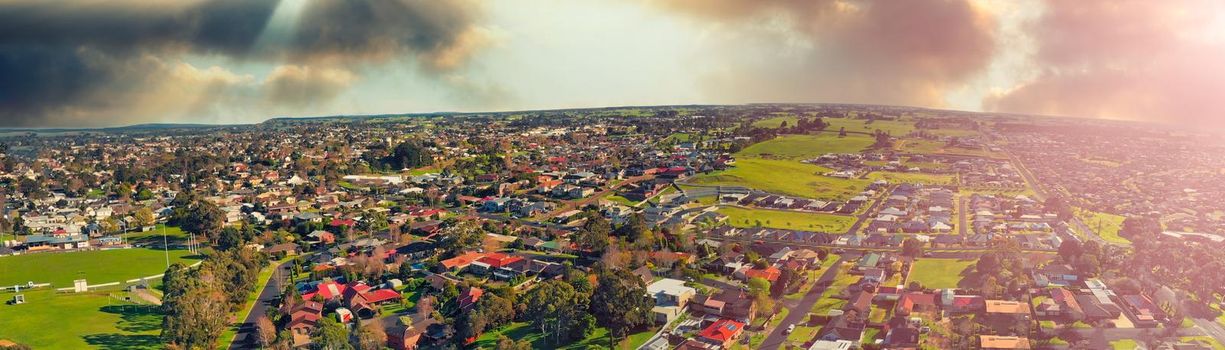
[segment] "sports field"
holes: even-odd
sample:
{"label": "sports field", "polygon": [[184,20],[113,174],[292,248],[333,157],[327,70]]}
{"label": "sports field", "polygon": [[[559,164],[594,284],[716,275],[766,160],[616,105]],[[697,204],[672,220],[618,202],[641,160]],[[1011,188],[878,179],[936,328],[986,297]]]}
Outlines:
{"label": "sports field", "polygon": [[808,231],[840,233],[845,232],[855,221],[855,217],[842,215],[761,209],[749,209],[733,207],[723,207],[717,211],[728,216],[728,223],[735,227],[756,227],[759,221],[762,227]]}
{"label": "sports field", "polygon": [[[125,293],[112,291],[58,294],[51,288],[21,292],[27,301],[22,305],[0,305],[0,314],[7,316],[0,318],[0,337],[29,345],[36,349],[83,349],[88,348],[111,349],[161,349],[162,345],[159,337],[162,316],[156,306],[140,305],[124,301]],[[0,293],[0,299],[7,301],[12,299],[13,292]]]}
{"label": "sports field", "polygon": [[[37,283],[51,283],[55,288],[70,287],[74,279],[85,278],[91,284],[97,284],[121,281],[163,273],[166,267],[165,255],[162,250],[139,248],[129,249],[97,250],[93,251],[32,253],[23,255],[0,257],[0,285],[24,284],[30,281]],[[178,262],[192,264],[199,259],[185,250],[169,250],[171,263]]]}
{"label": "sports field", "polygon": [[744,158],[738,160],[735,167],[727,170],[700,175],[689,181],[694,184],[748,187],[768,192],[808,198],[835,199],[846,199],[854,196],[863,190],[872,180],[835,178],[821,175],[832,171],[824,167],[792,161]]}

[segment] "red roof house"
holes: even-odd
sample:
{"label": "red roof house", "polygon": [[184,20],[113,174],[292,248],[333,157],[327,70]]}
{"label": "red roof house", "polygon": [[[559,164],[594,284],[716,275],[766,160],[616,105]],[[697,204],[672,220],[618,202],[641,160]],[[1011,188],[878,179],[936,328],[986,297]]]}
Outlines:
{"label": "red roof house", "polygon": [[744,324],[730,319],[720,319],[700,332],[699,336],[703,341],[725,347],[729,347],[740,335],[743,331]]}

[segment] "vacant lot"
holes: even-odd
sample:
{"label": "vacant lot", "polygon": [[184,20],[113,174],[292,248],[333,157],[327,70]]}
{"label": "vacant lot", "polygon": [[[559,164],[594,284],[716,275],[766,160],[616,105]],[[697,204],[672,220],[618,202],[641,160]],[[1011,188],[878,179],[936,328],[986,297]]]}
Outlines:
{"label": "vacant lot", "polygon": [[844,199],[852,197],[862,191],[870,182],[869,180],[832,178],[821,174],[832,171],[828,168],[792,161],[745,158],[738,160],[735,167],[727,170],[700,175],[690,181],[695,184],[749,187],[769,192],[808,198],[837,199]]}
{"label": "vacant lot", "polygon": [[754,227],[759,226],[773,228],[837,233],[846,232],[855,221],[854,217],[841,215],[760,209],[749,209],[733,207],[722,207],[718,212],[729,216],[728,224],[737,227]]}
{"label": "vacant lot", "polygon": [[949,185],[954,183],[955,179],[954,175],[936,174],[914,173],[876,171],[868,174],[867,178],[873,180],[884,179],[892,184],[903,183],[926,184],[941,185]]}
{"label": "vacant lot", "polygon": [[1006,157],[1002,154],[979,148],[949,147],[945,142],[932,140],[916,139],[904,139],[896,143],[895,148],[900,152],[918,154],[957,155],[974,156],[1004,159]]}
{"label": "vacant lot", "polygon": [[860,134],[850,134],[844,137],[839,137],[836,132],[825,132],[815,135],[786,135],[752,145],[737,153],[737,157],[763,157],[793,159],[799,160],[812,158],[829,153],[859,153],[875,142],[871,137]]}
{"label": "vacant lot", "polygon": [[940,288],[953,288],[958,287],[959,283],[964,277],[964,272],[971,266],[976,260],[947,259],[938,259],[920,258],[913,265],[909,277],[909,281],[917,281],[927,288],[939,289]]}
{"label": "vacant lot", "polygon": [[[14,256],[0,257],[0,285],[8,285],[23,284],[29,281],[40,283],[50,283],[55,287],[70,287],[74,279],[85,278],[92,284],[107,283],[160,274],[166,269],[166,263],[163,251],[142,248],[56,253],[36,253]],[[185,250],[171,250],[169,253],[171,262],[193,263],[198,259]]]}
{"label": "vacant lot", "polygon": [[1103,239],[1109,242],[1119,244],[1130,244],[1131,242],[1127,239],[1118,235],[1125,217],[1119,215],[1097,212],[1076,208],[1073,213],[1078,218]]}

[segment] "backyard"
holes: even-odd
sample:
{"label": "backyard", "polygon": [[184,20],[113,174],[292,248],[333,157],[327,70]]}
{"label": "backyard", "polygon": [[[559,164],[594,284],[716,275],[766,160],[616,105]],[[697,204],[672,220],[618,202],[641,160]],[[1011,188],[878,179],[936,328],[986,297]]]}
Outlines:
{"label": "backyard", "polygon": [[922,284],[926,288],[938,289],[943,288],[956,288],[964,277],[964,273],[969,267],[975,263],[975,260],[951,259],[939,259],[923,258],[917,260],[913,263],[909,277],[909,281],[916,281]]}

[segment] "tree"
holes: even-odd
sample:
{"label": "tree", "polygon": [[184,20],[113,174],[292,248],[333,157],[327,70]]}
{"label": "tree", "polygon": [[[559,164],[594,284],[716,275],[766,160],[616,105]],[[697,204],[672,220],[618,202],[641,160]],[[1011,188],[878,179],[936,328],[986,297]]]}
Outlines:
{"label": "tree", "polygon": [[1123,220],[1119,234],[1125,237],[1131,238],[1146,237],[1154,237],[1161,233],[1161,225],[1155,218],[1147,217],[1128,217]]}
{"label": "tree", "polygon": [[640,277],[625,269],[608,269],[599,274],[598,283],[599,287],[591,297],[591,311],[595,316],[597,321],[609,329],[614,345],[616,340],[622,339],[628,335],[630,330],[636,327],[647,325],[652,322],[651,313],[654,302],[647,293],[645,284]]}
{"label": "tree", "polygon": [[244,240],[240,231],[232,227],[226,227],[221,230],[217,243],[217,248],[221,250],[229,250],[241,247],[245,244]]}
{"label": "tree", "polygon": [[420,143],[410,140],[398,144],[393,150],[391,154],[383,158],[382,162],[387,166],[394,170],[414,168],[429,165],[433,163],[433,155]]}
{"label": "tree", "polygon": [[183,230],[198,235],[202,236],[210,241],[215,243],[218,238],[226,219],[223,211],[218,207],[210,202],[204,201],[197,201],[190,207],[181,219],[179,223]]}
{"label": "tree", "polygon": [[1083,253],[1082,247],[1078,241],[1069,239],[1063,241],[1058,249],[1058,254],[1065,262],[1069,262],[1073,261]]}
{"label": "tree", "polygon": [[544,338],[551,344],[558,344],[570,337],[572,329],[587,311],[588,296],[577,293],[575,289],[571,284],[558,280],[549,280],[526,292],[522,298],[522,303],[526,305],[524,319],[529,321],[544,334]]}
{"label": "tree", "polygon": [[495,346],[495,350],[531,350],[532,346],[531,342],[525,339],[522,339],[518,341],[513,340],[508,337],[504,335],[499,335],[498,340]]}
{"label": "tree", "polygon": [[346,325],[340,323],[332,317],[323,317],[311,338],[311,348],[322,350],[351,350],[355,348],[349,342],[349,330]]}
{"label": "tree", "polygon": [[230,304],[227,300],[225,295],[214,282],[215,278],[205,271],[203,276],[197,277],[201,282],[188,288],[175,304],[173,312],[166,315],[164,319],[163,337],[168,343],[173,344],[186,348],[213,348],[224,329],[229,325],[227,321]]}
{"label": "tree", "polygon": [[443,231],[443,238],[440,243],[440,247],[444,249],[447,255],[455,256],[465,250],[473,248],[480,244],[485,235],[485,233],[477,220],[463,220],[454,225],[447,228]]}
{"label": "tree", "polygon": [[265,348],[271,347],[277,341],[277,331],[276,327],[272,322],[270,318],[266,316],[260,316],[256,322],[256,343]]}
{"label": "tree", "polygon": [[902,248],[902,254],[906,256],[913,257],[911,258],[922,256],[924,247],[922,242],[914,238],[908,238],[903,241]]}
{"label": "tree", "polygon": [[356,349],[365,350],[381,350],[387,342],[387,336],[380,322],[369,322],[360,326],[353,338],[353,345]]}
{"label": "tree", "polygon": [[593,213],[577,234],[576,241],[580,246],[589,249],[593,255],[600,255],[607,249],[610,243],[609,238],[611,231],[611,227],[603,217],[597,213]]}
{"label": "tree", "polygon": [[984,281],[981,288],[984,295],[988,298],[998,298],[1001,294],[1002,288],[998,282],[995,276],[988,276]]}
{"label": "tree", "polygon": [[147,226],[151,226],[155,224],[156,216],[150,208],[146,207],[142,207],[135,212],[134,217],[139,225],[143,227]]}
{"label": "tree", "polygon": [[994,275],[1001,269],[1001,263],[999,257],[993,254],[984,254],[976,263],[976,270],[981,274]]}

